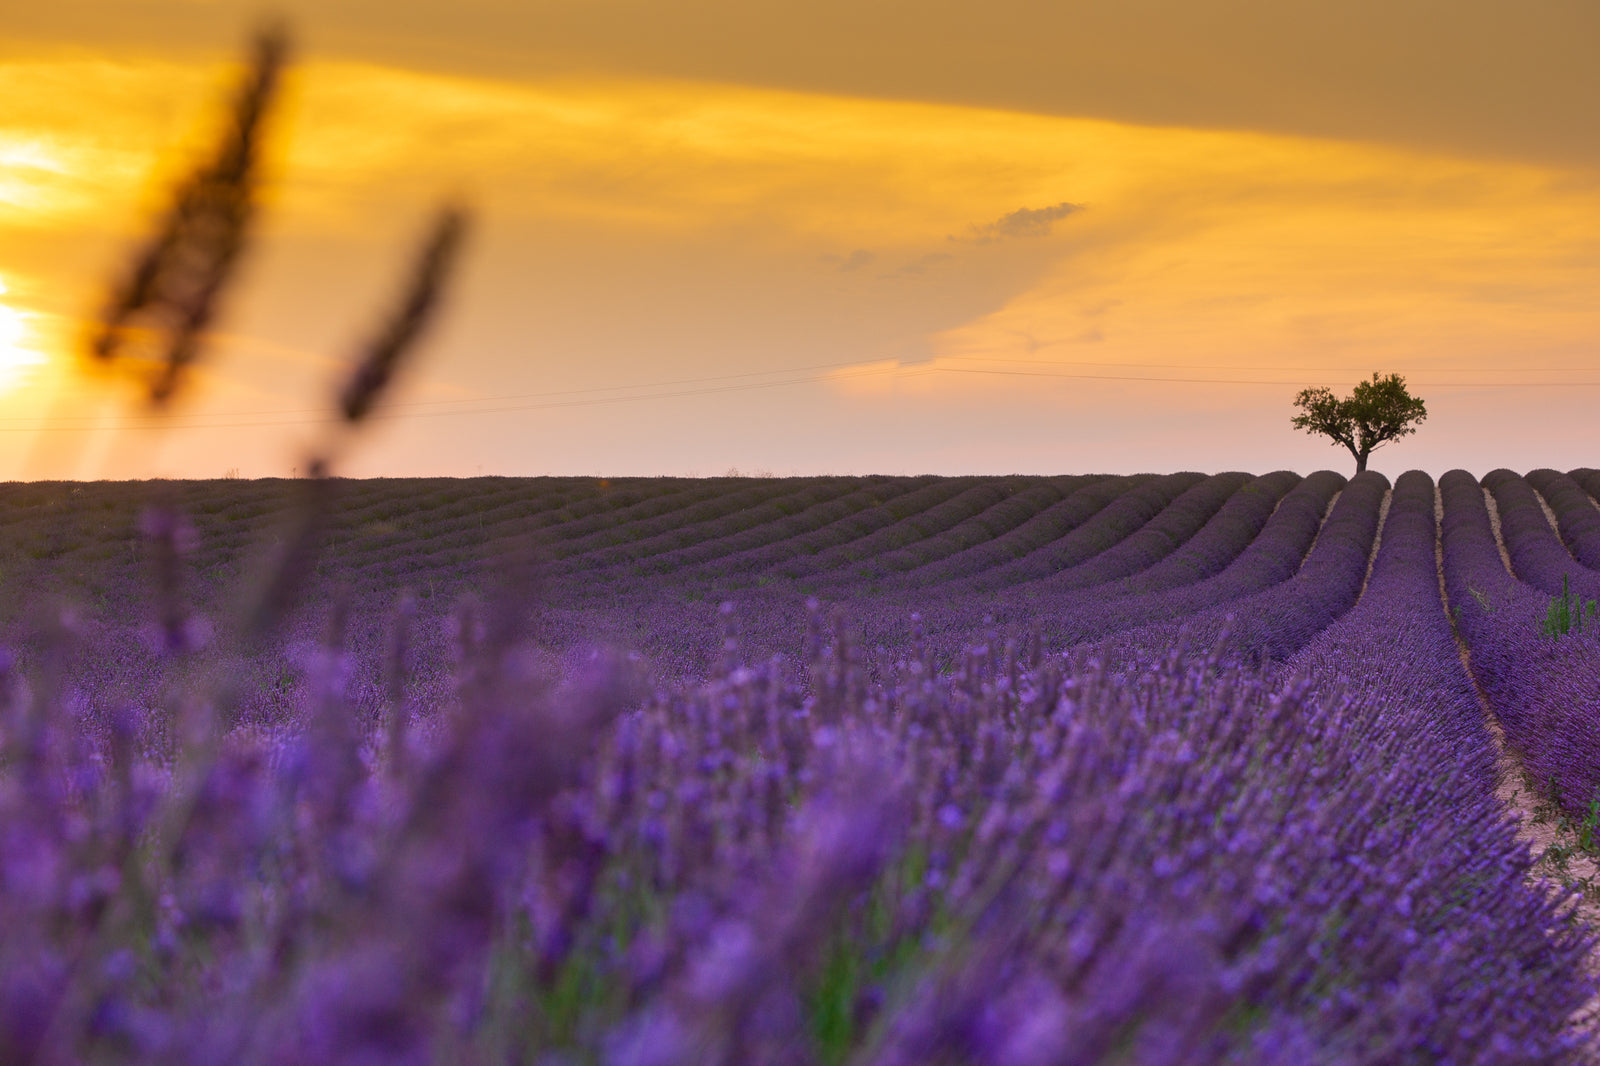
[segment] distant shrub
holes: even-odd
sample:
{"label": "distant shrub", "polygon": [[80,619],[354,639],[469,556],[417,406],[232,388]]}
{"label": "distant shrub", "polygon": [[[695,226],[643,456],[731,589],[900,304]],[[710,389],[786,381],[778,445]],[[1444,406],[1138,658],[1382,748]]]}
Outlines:
{"label": "distant shrub", "polygon": [[1600,607],[1594,599],[1583,602],[1569,592],[1567,579],[1564,575],[1562,595],[1552,598],[1547,611],[1546,617],[1541,626],[1541,633],[1555,640],[1570,633],[1581,632],[1585,613],[1592,623],[1600,612]]}

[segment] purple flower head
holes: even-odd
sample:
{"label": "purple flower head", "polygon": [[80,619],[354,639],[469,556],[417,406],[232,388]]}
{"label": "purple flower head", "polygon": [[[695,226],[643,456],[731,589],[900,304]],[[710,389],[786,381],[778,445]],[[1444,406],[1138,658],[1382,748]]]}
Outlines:
{"label": "purple flower head", "polygon": [[431,1061],[423,1001],[412,1001],[427,977],[410,969],[410,962],[391,945],[376,944],[311,967],[299,983],[295,1018],[284,1022],[277,1034],[283,1052],[277,1061],[364,1063],[422,1064]]}
{"label": "purple flower head", "polygon": [[713,1038],[708,1034],[698,1032],[664,1004],[658,1004],[645,1010],[618,1029],[607,1036],[601,1060],[606,1066],[699,1066],[704,1063],[717,1061],[712,1055]]}
{"label": "purple flower head", "polygon": [[984,1011],[980,1024],[980,1042],[984,1050],[982,1060],[1000,1066],[1050,1066],[1063,1061],[1070,1044],[1069,1030],[1073,1018],[1069,1003],[1055,983],[1035,972],[1027,972],[1004,989]]}
{"label": "purple flower head", "polygon": [[939,808],[937,817],[941,826],[948,830],[957,830],[965,824],[965,816],[959,807],[953,804],[945,804]]}
{"label": "purple flower head", "polygon": [[58,1005],[67,971],[61,959],[48,949],[24,958],[14,948],[6,953],[6,965],[0,973],[0,1054],[5,1061],[22,1063],[35,1061]]}

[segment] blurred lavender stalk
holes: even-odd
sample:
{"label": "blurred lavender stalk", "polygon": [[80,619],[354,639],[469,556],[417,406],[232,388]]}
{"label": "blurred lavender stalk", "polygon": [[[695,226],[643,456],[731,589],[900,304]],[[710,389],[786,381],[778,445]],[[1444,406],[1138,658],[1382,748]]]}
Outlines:
{"label": "blurred lavender stalk", "polygon": [[340,395],[339,406],[343,416],[349,423],[358,423],[369,415],[379,397],[389,385],[403,358],[419,338],[442,297],[443,289],[457,258],[467,227],[467,214],[458,207],[447,207],[440,211],[427,240],[418,254],[410,285],[403,300],[384,327],[368,346]]}
{"label": "blurred lavender stalk", "polygon": [[130,339],[148,340],[140,355],[158,361],[149,383],[149,399],[156,408],[166,407],[180,387],[185,370],[199,357],[204,332],[215,319],[220,299],[247,244],[255,214],[263,127],[290,50],[285,30],[272,27],[257,37],[249,70],[235,97],[230,124],[213,159],[197,168],[175,191],[173,204],[155,236],[137,256],[125,280],[114,289],[90,343],[91,355],[106,364],[125,354]]}
{"label": "blurred lavender stalk", "polygon": [[[1043,574],[1071,559],[1063,586],[1105,577],[1128,595],[1065,622],[1082,636],[1194,614],[1208,654],[1166,629],[1148,649],[1111,639],[1048,655],[1042,637],[974,643],[991,619],[935,603],[962,644],[941,669],[923,617],[894,648],[865,648],[844,611],[787,620],[800,660],[745,661],[747,619],[727,604],[701,676],[649,690],[636,658],[594,648],[553,679],[534,667],[539,572],[530,552],[505,556],[487,599],[460,604],[454,686],[408,719],[409,607],[396,612],[384,700],[355,683],[358,616],[339,595],[310,651],[301,702],[271,721],[185,731],[176,755],[160,741],[170,712],[88,688],[72,617],[33,642],[29,669],[0,669],[0,1063],[534,1063],[1033,1066],[1125,1062],[1151,1066],[1588,1062],[1596,1041],[1570,1019],[1600,986],[1584,965],[1594,937],[1566,920],[1566,898],[1528,880],[1532,860],[1493,794],[1494,764],[1437,597],[1427,477],[1396,483],[1389,526],[1357,608],[1385,484],[1378,475],[1271,478],[1233,508],[1229,485],[1186,474],[1068,497],[1071,544],[1031,543],[1016,570]],[[230,145],[194,183],[109,315],[100,358],[113,359],[132,317],[168,317],[171,345],[151,396],[167,404],[243,239],[252,139],[282,58],[281,39],[264,38]],[[1444,478],[1443,576],[1476,662],[1496,668],[1507,735],[1545,768],[1581,734],[1554,684],[1527,661],[1584,670],[1572,640],[1530,661],[1532,593],[1503,572],[1476,482],[1456,471]],[[167,673],[176,703],[213,727],[221,682],[243,676],[250,643],[287,626],[333,501],[324,453],[244,624],[204,650],[185,634],[182,519],[171,506],[149,515],[161,663],[207,667]],[[346,427],[363,424],[436,305],[465,223],[448,209],[434,227],[400,306],[338,398]],[[1100,552],[1099,545],[1183,501],[1160,526],[1188,542]],[[996,495],[936,486],[954,516]],[[1511,610],[1475,613],[1463,592],[1482,589]],[[1530,523],[1526,565],[1549,562]],[[1240,600],[1273,624],[1233,621]]]}

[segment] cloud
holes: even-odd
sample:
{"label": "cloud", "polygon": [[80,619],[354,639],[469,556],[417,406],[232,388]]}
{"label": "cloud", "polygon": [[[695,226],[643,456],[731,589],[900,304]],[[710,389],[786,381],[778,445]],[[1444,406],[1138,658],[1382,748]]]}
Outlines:
{"label": "cloud", "polygon": [[965,240],[984,245],[999,240],[1016,237],[1041,237],[1050,235],[1054,222],[1082,209],[1082,205],[1068,202],[1062,202],[1052,206],[1041,208],[1021,208],[1005,215],[996,221],[983,226],[970,226],[970,236],[963,238],[951,236],[950,240]]}
{"label": "cloud", "polygon": [[950,253],[937,252],[923,255],[907,263],[898,269],[895,273],[901,275],[920,275],[926,272],[928,268],[936,264],[954,258]]}
{"label": "cloud", "polygon": [[[1564,0],[1462,0],[1440,20],[1442,5],[1361,0],[1338,4],[1195,3],[1191,0],[1049,5],[1033,0],[920,4],[913,24],[906,23],[904,4],[811,0],[804,19],[793,18],[791,5],[729,0],[584,0],[474,0],[464,3],[418,0],[379,7],[370,0],[287,0],[274,6],[315,36],[316,52],[369,63],[508,80],[526,79],[530,70],[582,75],[598,70],[719,85],[742,84],[847,97],[924,101],[1040,115],[1094,117],[1149,126],[1247,130],[1453,150],[1472,158],[1515,158],[1591,167],[1600,161],[1600,139],[1589,134],[1600,99],[1600,80],[1592,76],[1592,43],[1600,26],[1600,5]],[[4,36],[7,53],[54,43],[147,53],[234,52],[241,39],[240,9],[256,6],[213,0],[54,0],[50,3],[7,5]]]}
{"label": "cloud", "polygon": [[864,248],[857,248],[846,256],[837,256],[837,254],[827,254],[822,257],[822,262],[831,262],[846,274],[860,269],[878,258]]}

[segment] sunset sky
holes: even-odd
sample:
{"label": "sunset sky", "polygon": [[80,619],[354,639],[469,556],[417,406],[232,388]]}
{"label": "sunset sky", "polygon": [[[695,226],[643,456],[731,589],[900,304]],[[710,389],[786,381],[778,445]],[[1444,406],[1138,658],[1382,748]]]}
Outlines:
{"label": "sunset sky", "polygon": [[275,119],[267,195],[254,246],[188,400],[157,430],[127,389],[83,373],[80,342],[103,294],[187,167],[213,138],[262,9],[232,0],[55,0],[0,12],[0,478],[289,476],[328,433],[335,383],[399,292],[410,256],[445,198],[469,203],[475,223],[442,315],[376,423],[339,462],[350,476],[923,473],[1354,470],[1346,450],[1290,428],[1295,393],[1322,384],[1342,394],[1373,372],[1400,372],[1430,412],[1417,433],[1374,452],[1371,466],[1393,477],[1406,470],[1600,466],[1600,66],[1600,5],[1586,0],[1081,0],[807,0],[323,0],[283,4],[296,57]]}

